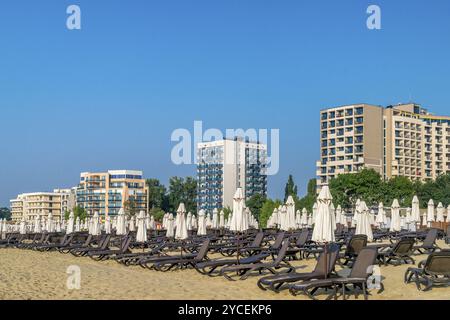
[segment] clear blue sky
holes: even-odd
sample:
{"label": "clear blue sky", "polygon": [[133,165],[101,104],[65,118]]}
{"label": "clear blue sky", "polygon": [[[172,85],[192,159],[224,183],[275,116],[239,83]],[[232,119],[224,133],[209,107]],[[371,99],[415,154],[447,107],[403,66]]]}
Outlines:
{"label": "clear blue sky", "polygon": [[[167,1],[125,0],[44,0],[40,1],[2,0],[0,7],[0,205],[9,206],[9,199],[22,192],[43,191],[58,187],[69,187],[78,183],[80,172],[124,168],[144,170],[146,177],[156,177],[166,183],[171,175],[195,175],[194,166],[174,166],[170,161],[171,133],[176,128],[192,128],[194,120],[202,120],[206,128],[279,128],[281,136],[281,171],[269,180],[269,194],[280,198],[288,174],[292,173],[299,185],[300,193],[304,193],[307,179],[315,176],[315,161],[319,156],[319,110],[329,106],[364,102],[382,105],[413,101],[424,105],[437,114],[450,114],[450,4],[449,0],[423,1],[349,1],[173,0]],[[382,11],[382,31],[371,31],[366,28],[366,9],[369,4],[379,4]],[[80,5],[82,12],[82,31],[66,30],[66,7],[71,4]]]}

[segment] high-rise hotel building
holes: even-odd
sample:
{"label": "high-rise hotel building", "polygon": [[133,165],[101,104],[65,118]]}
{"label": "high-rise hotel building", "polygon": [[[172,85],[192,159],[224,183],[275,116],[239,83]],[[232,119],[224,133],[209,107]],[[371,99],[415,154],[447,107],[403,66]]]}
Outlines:
{"label": "high-rise hotel building", "polygon": [[413,180],[435,179],[439,175],[450,171],[450,117],[433,115],[419,105],[411,103],[385,107],[363,104],[342,106],[322,110],[320,114],[320,126],[321,156],[317,164],[318,189],[331,179],[342,173],[354,173],[359,171],[363,168],[372,168],[381,174],[386,180],[396,176],[405,176]]}
{"label": "high-rise hotel building", "polygon": [[146,211],[147,207],[147,187],[142,171],[122,170],[112,170],[107,172],[95,173],[85,172],[80,175],[80,183],[77,189],[76,201],[78,206],[85,209],[90,216],[97,212],[101,215],[109,214],[110,215],[116,215],[121,208],[128,202],[133,205],[134,209],[138,212],[142,210]]}
{"label": "high-rise hotel building", "polygon": [[266,173],[267,165],[267,145],[257,142],[252,142],[237,138],[235,139],[227,139],[216,141],[200,143],[197,146],[197,172],[198,194],[197,200],[198,210],[203,209],[210,213],[215,209],[232,208],[233,201],[233,197],[237,188],[242,188],[247,200],[255,194],[260,194],[265,196],[267,193],[267,177]]}

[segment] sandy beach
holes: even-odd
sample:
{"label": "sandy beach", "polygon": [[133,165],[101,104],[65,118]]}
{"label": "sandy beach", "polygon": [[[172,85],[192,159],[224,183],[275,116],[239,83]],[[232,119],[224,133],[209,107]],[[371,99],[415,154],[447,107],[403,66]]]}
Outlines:
{"label": "sandy beach", "polygon": [[[141,299],[207,300],[230,299],[263,299],[267,300],[284,299],[308,299],[304,296],[292,297],[286,289],[280,294],[262,291],[255,285],[259,276],[255,276],[243,281],[237,281],[231,282],[221,277],[212,278],[198,274],[195,270],[186,270],[164,273],[146,270],[136,267],[127,267],[120,265],[114,261],[97,262],[87,258],[78,258],[56,252],[44,253],[26,250],[12,249],[0,249],[0,299],[46,300],[61,299],[124,299],[128,300]],[[450,299],[450,287],[442,288],[434,288],[428,292],[421,292],[417,290],[414,284],[403,284],[403,274],[409,265],[382,267],[381,270],[385,291],[378,295],[375,289],[369,299],[385,300],[390,299]],[[81,267],[81,288],[77,290],[68,290],[66,283],[69,276],[66,272],[68,267],[73,265]],[[314,259],[293,262],[300,272],[311,271],[315,263]],[[427,256],[415,256],[416,264]],[[440,240],[437,245],[444,248],[449,248]],[[319,298],[326,298],[326,294],[320,294]],[[358,299],[363,300],[361,294]]]}

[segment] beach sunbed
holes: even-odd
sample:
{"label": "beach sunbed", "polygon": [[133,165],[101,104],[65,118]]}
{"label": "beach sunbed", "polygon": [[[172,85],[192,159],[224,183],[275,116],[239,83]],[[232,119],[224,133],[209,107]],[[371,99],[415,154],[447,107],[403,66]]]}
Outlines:
{"label": "beach sunbed", "polygon": [[[263,290],[271,290],[278,293],[284,284],[289,283],[308,280],[313,279],[319,279],[332,276],[331,275],[334,271],[338,255],[340,250],[340,246],[336,244],[328,245],[326,256],[324,252],[320,254],[315,267],[312,272],[302,273],[293,272],[267,276],[260,278],[257,283],[258,287]],[[328,268],[325,268],[327,264],[328,264]]]}
{"label": "beach sunbed", "polygon": [[273,274],[276,274],[280,272],[274,271],[279,269],[284,268],[286,273],[292,272],[294,269],[289,262],[283,261],[286,256],[286,252],[289,246],[289,240],[285,240],[282,245],[280,250],[277,255],[276,259],[270,262],[265,263],[263,262],[247,264],[241,264],[223,267],[220,271],[220,275],[224,276],[227,280],[235,280],[229,276],[230,273],[237,273],[240,277],[241,280],[246,280],[253,271],[258,271],[260,275],[263,270],[267,270]]}
{"label": "beach sunbed", "polygon": [[[405,283],[415,282],[418,290],[425,291],[430,290],[434,286],[443,285],[447,286],[450,285],[450,251],[447,250],[439,252],[431,253],[426,260],[419,263],[418,268],[411,267],[406,270],[404,278]],[[424,288],[422,289],[422,284],[424,284]]]}
{"label": "beach sunbed", "polygon": [[[342,290],[342,294],[345,301],[346,297],[346,294],[349,290],[349,286],[353,287],[355,293],[357,288],[362,290],[365,300],[368,298],[367,285],[368,278],[372,275],[373,269],[377,256],[377,250],[374,248],[368,248],[366,247],[360,251],[352,266],[349,276],[335,278],[321,279],[314,279],[300,283],[290,285],[289,288],[290,293],[295,296],[301,293],[306,294],[310,299],[315,299],[314,295],[319,288],[333,288],[333,295],[336,300],[337,298],[337,289],[339,286]],[[382,283],[380,283],[380,288],[379,292],[383,291]]]}
{"label": "beach sunbed", "polygon": [[415,241],[413,238],[405,238],[397,241],[397,243],[392,247],[383,248],[378,251],[378,256],[379,264],[383,264],[386,265],[392,262],[396,262],[393,264],[398,265],[403,262],[408,263],[408,261],[413,263],[414,265],[415,261],[411,256],[413,252],[413,249]]}
{"label": "beach sunbed", "polygon": [[436,245],[436,240],[438,236],[438,230],[434,228],[431,228],[427,233],[426,237],[421,245],[415,246],[413,248],[413,252],[419,252],[420,254],[436,252],[434,251],[439,250],[441,249]]}

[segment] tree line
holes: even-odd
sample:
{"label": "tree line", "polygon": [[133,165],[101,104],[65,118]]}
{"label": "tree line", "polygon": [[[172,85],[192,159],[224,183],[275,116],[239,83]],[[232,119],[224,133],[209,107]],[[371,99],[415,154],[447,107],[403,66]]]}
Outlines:
{"label": "tree line", "polygon": [[[357,199],[364,200],[370,206],[377,206],[379,202],[383,202],[384,206],[390,206],[395,198],[397,199],[402,207],[411,207],[413,197],[416,195],[419,199],[421,208],[426,208],[429,200],[432,198],[436,205],[440,202],[445,206],[450,205],[450,173],[441,175],[434,180],[428,180],[424,182],[418,181],[412,181],[406,177],[401,176],[386,180],[378,173],[372,169],[364,169],[357,173],[342,174],[331,180],[329,184],[330,191],[333,197],[333,202],[336,207],[339,205],[345,210],[349,211],[355,206]],[[310,214],[317,197],[316,187],[316,179],[309,180],[306,189],[306,195],[302,197],[298,197],[298,188],[294,181],[293,176],[289,175],[285,188],[284,199],[272,199],[264,197],[260,195],[255,195],[248,200],[246,204],[257,218],[262,226],[264,226],[272,214],[274,209],[285,203],[289,196],[293,196],[296,206],[296,210],[301,210],[305,207]]]}

